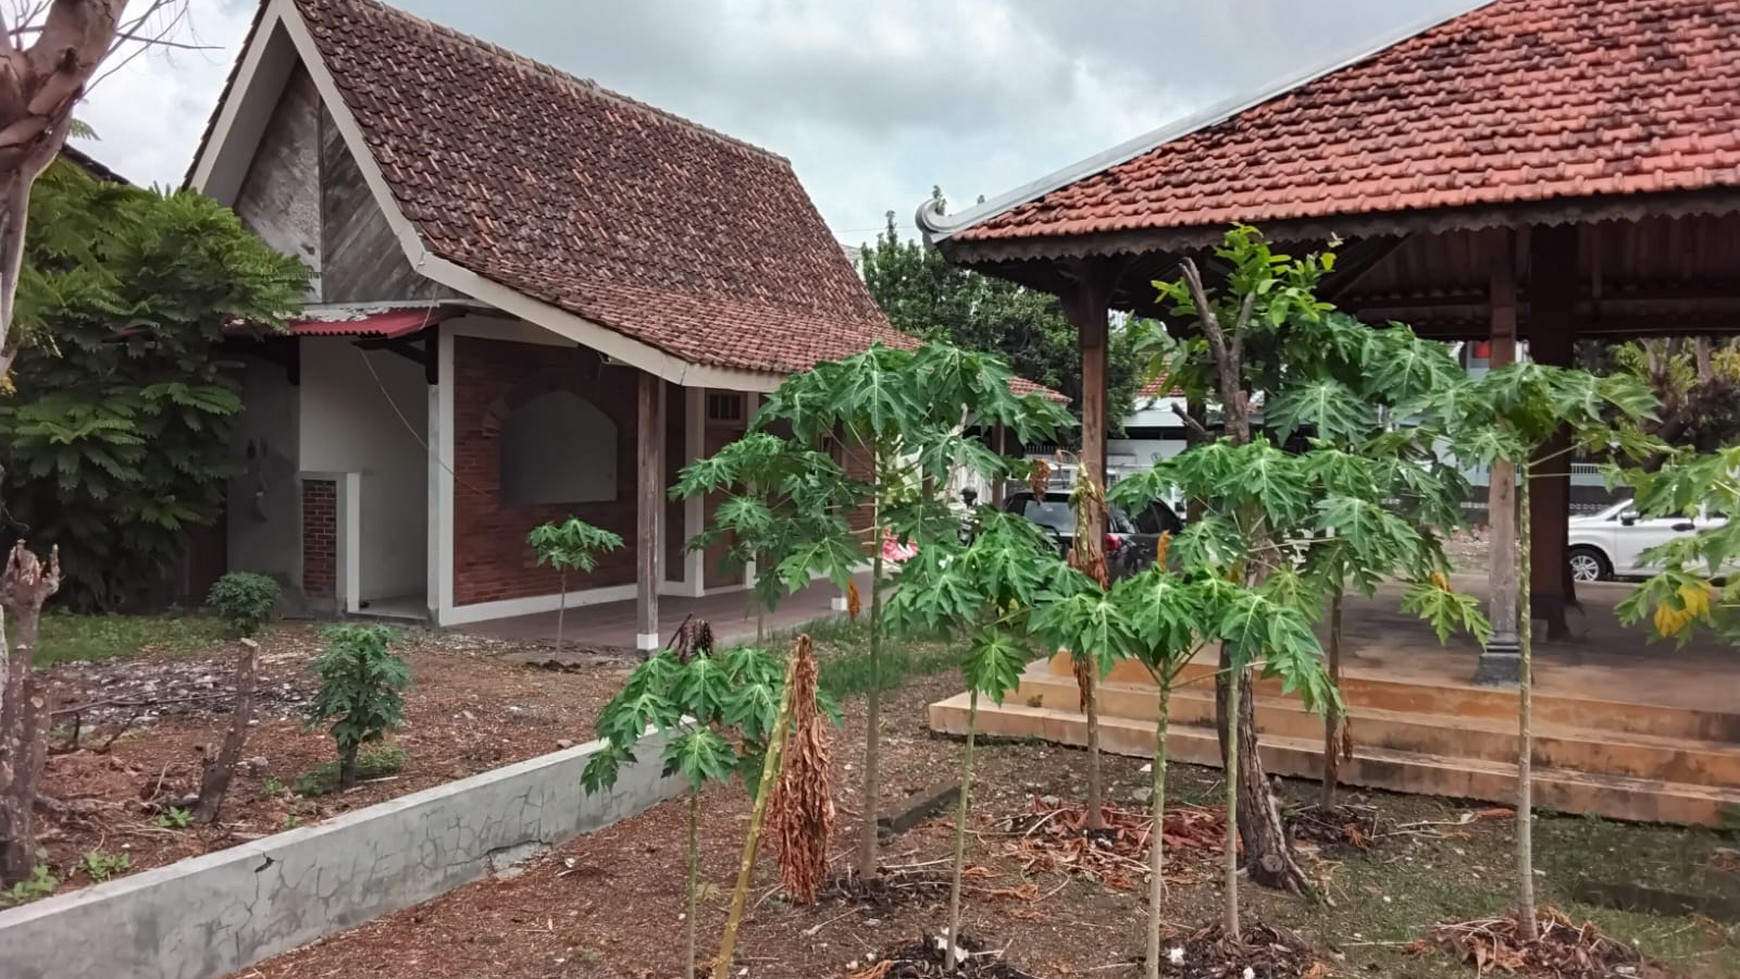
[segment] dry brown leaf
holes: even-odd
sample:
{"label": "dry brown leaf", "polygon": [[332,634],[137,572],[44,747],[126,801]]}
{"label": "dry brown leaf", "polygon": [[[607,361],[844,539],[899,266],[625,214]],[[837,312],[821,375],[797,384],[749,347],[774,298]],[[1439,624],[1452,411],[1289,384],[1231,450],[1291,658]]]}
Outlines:
{"label": "dry brown leaf", "polygon": [[863,970],[851,974],[850,979],[884,979],[892,969],[893,961],[885,959]]}
{"label": "dry brown leaf", "polygon": [[809,636],[801,635],[796,642],[792,684],[792,721],[781,760],[781,771],[768,812],[769,830],[777,844],[782,888],[797,903],[813,904],[826,871],[827,851],[835,820],[830,773],[830,750],[828,724],[817,702],[818,669]]}

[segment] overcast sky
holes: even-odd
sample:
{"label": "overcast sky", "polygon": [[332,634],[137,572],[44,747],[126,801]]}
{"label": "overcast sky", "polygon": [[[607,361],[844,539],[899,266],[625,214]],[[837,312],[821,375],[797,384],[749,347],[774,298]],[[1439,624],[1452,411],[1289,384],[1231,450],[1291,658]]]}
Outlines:
{"label": "overcast sky", "polygon": [[[837,237],[851,244],[872,238],[891,208],[905,234],[917,205],[939,184],[957,209],[1016,187],[1207,105],[1264,88],[1277,78],[1355,53],[1413,23],[1476,5],[1471,0],[855,0],[394,0],[395,4],[788,156]],[[192,33],[215,50],[141,56],[101,83],[78,113],[101,138],[85,149],[136,182],[180,182],[255,8],[250,0],[191,0]]]}

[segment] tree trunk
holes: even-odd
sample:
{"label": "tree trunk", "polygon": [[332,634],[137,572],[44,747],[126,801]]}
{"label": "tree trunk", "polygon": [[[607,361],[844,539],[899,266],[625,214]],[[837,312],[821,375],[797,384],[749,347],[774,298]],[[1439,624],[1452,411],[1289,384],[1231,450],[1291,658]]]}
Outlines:
{"label": "tree trunk", "polygon": [[345,789],[352,787],[355,782],[357,761],[359,746],[354,744],[339,748],[339,755],[338,788]]}
{"label": "tree trunk", "polygon": [[[1343,756],[1349,746],[1341,704],[1336,701],[1330,703],[1325,713],[1325,736],[1320,805],[1326,812],[1336,805],[1339,768]],[[1339,696],[1341,690],[1342,674],[1341,652],[1343,595],[1339,588],[1331,598],[1327,659],[1327,664],[1332,687]]]}
{"label": "tree trunk", "polygon": [[12,549],[0,578],[0,605],[15,618],[8,682],[0,709],[0,885],[29,878],[36,862],[34,810],[45,759],[51,712],[46,692],[31,668],[43,603],[58,589],[60,574],[57,549],[53,549],[46,568],[21,540]]}
{"label": "tree trunk", "polygon": [[[1240,820],[1233,817],[1234,812],[1242,814],[1244,800],[1240,790],[1242,744],[1223,740],[1223,750],[1227,815],[1224,845],[1224,877],[1223,882],[1224,916],[1223,928],[1225,938],[1236,943],[1240,940],[1240,923],[1238,889]],[[1228,716],[1238,716],[1241,706],[1241,694],[1244,683],[1242,676],[1239,681],[1228,684]]]}
{"label": "tree trunk", "polygon": [[1169,711],[1172,677],[1156,672],[1159,704],[1156,728],[1150,804],[1151,818],[1150,863],[1151,877],[1149,893],[1145,971],[1147,979],[1159,979],[1162,916],[1164,897],[1164,844],[1165,788]]}
{"label": "tree trunk", "polygon": [[698,904],[698,829],[700,792],[692,788],[689,794],[688,819],[688,855],[685,925],[685,976],[689,979],[697,979],[697,966],[696,923]]}
{"label": "tree trunk", "polygon": [[1516,827],[1517,917],[1523,937],[1530,941],[1538,940],[1532,853],[1532,614],[1529,585],[1530,555],[1533,534],[1529,482],[1532,468],[1527,461],[1517,463],[1520,474],[1519,501],[1519,529],[1522,540],[1521,553],[1519,635],[1519,738],[1518,743]]}
{"label": "tree trunk", "polygon": [[248,733],[256,685],[256,669],[258,645],[253,639],[241,638],[242,649],[236,671],[236,690],[230,725],[216,759],[207,759],[194,814],[195,822],[206,825],[215,823],[235,767],[241,757]]}
{"label": "tree trunk", "polygon": [[[781,767],[781,760],[793,709],[793,678],[799,655],[795,651],[788,664],[772,734],[765,756],[736,883],[713,973],[714,979],[727,979],[754,865],[764,819]],[[809,643],[808,636],[802,636],[797,642]]]}
{"label": "tree trunk", "polygon": [[856,864],[857,875],[864,880],[876,875],[878,850],[879,739],[881,688],[882,618],[882,580],[884,564],[880,471],[881,459],[878,451],[877,478],[872,488],[874,539],[871,590],[869,669],[869,687],[866,709],[867,732],[865,745],[860,836]]}
{"label": "tree trunk", "polygon": [[961,923],[961,896],[965,857],[966,825],[969,808],[970,784],[974,750],[978,700],[978,690],[969,689],[969,711],[965,746],[960,774],[949,907],[948,945],[945,951],[945,971],[953,971],[957,965]]}
{"label": "tree trunk", "polygon": [[555,648],[555,654],[559,661],[563,646],[566,599],[568,591],[566,583],[567,579],[566,568],[560,571],[560,586],[561,593],[559,597],[558,618]]}

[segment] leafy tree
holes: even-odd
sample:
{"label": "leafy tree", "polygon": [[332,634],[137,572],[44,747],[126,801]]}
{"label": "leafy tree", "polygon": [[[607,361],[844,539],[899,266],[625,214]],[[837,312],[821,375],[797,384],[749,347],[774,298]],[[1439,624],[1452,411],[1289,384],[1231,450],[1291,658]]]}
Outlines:
{"label": "leafy tree", "polygon": [[[1175,318],[1147,343],[1158,367],[1197,400],[1211,395],[1223,406],[1225,435],[1123,480],[1109,494],[1113,502],[1135,510],[1177,488],[1190,500],[1194,520],[1170,546],[1169,561],[1187,581],[1210,578],[1228,589],[1199,634],[1219,643],[1217,713],[1232,810],[1250,878],[1270,886],[1302,891],[1307,881],[1295,861],[1257,751],[1251,668],[1257,665],[1339,717],[1339,702],[1309,624],[1348,581],[1367,591],[1386,573],[1412,579],[1406,602],[1446,635],[1454,627],[1485,628],[1472,597],[1449,591],[1444,557],[1430,526],[1393,513],[1384,504],[1398,486],[1427,501],[1422,511],[1444,520],[1454,503],[1431,485],[1430,430],[1385,431],[1386,415],[1411,416],[1421,398],[1455,385],[1441,354],[1400,326],[1374,331],[1316,298],[1317,283],[1334,265],[1330,254],[1295,259],[1272,251],[1254,229],[1238,226],[1227,233],[1215,256],[1230,270],[1223,284],[1210,288],[1190,259],[1180,281],[1155,283]],[[1261,391],[1271,431],[1301,435],[1291,452],[1251,431],[1250,404]],[[1228,929],[1236,929],[1235,904],[1229,904]]]}
{"label": "leafy tree", "polygon": [[[779,726],[780,705],[785,704],[783,667],[770,653],[749,647],[738,647],[719,657],[708,655],[681,656],[674,650],[663,650],[638,667],[621,690],[600,712],[595,731],[606,743],[585,767],[581,783],[589,794],[608,790],[615,784],[622,765],[636,761],[635,752],[643,735],[652,728],[664,737],[663,762],[665,776],[680,775],[688,784],[688,867],[686,915],[686,976],[696,977],[696,928],[698,885],[698,836],[700,792],[708,782],[724,782],[739,774],[752,791],[763,783],[763,752]],[[736,734],[736,745],[727,737]]]}
{"label": "leafy tree", "polygon": [[[1022,440],[1049,438],[1071,421],[1066,411],[1036,394],[1016,397],[1010,389],[1012,374],[1000,357],[933,342],[911,351],[876,345],[866,352],[792,376],[770,396],[754,423],[757,430],[786,427],[799,447],[815,448],[827,437],[867,452],[871,463],[871,479],[851,492],[825,490],[826,497],[846,501],[870,514],[871,585],[869,682],[863,788],[863,820],[855,867],[865,877],[876,872],[879,725],[884,592],[888,577],[881,541],[889,534],[920,541],[920,550],[956,532],[955,518],[945,501],[926,491],[961,466],[987,473],[1007,472],[1008,463],[962,429],[971,420],[981,425],[1002,424]],[[862,551],[844,547],[836,537],[826,535],[803,543],[781,559],[775,573],[791,591],[823,572],[843,586],[862,560]]]}
{"label": "leafy tree", "polygon": [[960,901],[978,705],[981,694],[999,703],[1019,686],[1021,672],[1031,655],[1027,624],[1032,610],[1066,573],[1075,577],[1067,583],[1076,590],[1087,589],[1086,578],[1064,567],[1051,540],[1032,522],[1022,516],[986,507],[975,513],[976,530],[969,545],[945,538],[930,543],[903,567],[889,609],[890,619],[904,628],[947,629],[965,632],[967,640],[962,666],[970,696],[965,748],[962,757],[949,913],[949,943],[944,955],[947,969],[955,968],[960,936]]}
{"label": "leafy tree", "polygon": [[208,595],[207,602],[230,629],[238,636],[251,637],[269,620],[275,612],[280,593],[278,582],[267,575],[250,572],[228,572],[215,582]]}
{"label": "leafy tree", "polygon": [[[1001,354],[1016,374],[1066,395],[1078,416],[1082,402],[1081,362],[1076,331],[1056,297],[947,263],[936,249],[914,239],[901,239],[890,211],[886,229],[860,251],[860,266],[871,293],[897,330],[923,339],[948,342],[963,348]],[[1132,410],[1140,382],[1135,331],[1116,321],[1108,333],[1107,416],[1115,430]],[[938,191],[932,203],[940,210],[945,205]]]}
{"label": "leafy tree", "polygon": [[1667,444],[1689,446],[1707,454],[1740,441],[1740,344],[1732,340],[1719,344],[1707,337],[1675,338],[1641,340],[1613,346],[1603,345],[1598,372],[1626,374],[1647,385],[1660,401],[1656,418],[1645,428]]}
{"label": "leafy tree", "polygon": [[672,498],[687,498],[717,492],[731,493],[717,508],[713,524],[686,544],[689,550],[705,550],[723,541],[725,570],[743,570],[752,563],[771,572],[757,575],[750,588],[756,604],[758,641],[762,636],[765,612],[774,608],[781,596],[809,585],[813,568],[829,573],[839,587],[847,588],[853,567],[862,559],[862,546],[848,521],[848,513],[866,494],[866,487],[849,477],[830,455],[804,444],[763,431],[752,431],[713,455],[684,467],[671,491]]}
{"label": "leafy tree", "polygon": [[1706,629],[1728,645],[1740,646],[1740,575],[1734,572],[1740,561],[1740,490],[1740,446],[1731,446],[1703,455],[1683,450],[1657,472],[1631,472],[1626,475],[1636,492],[1636,508],[1646,516],[1691,515],[1702,509],[1713,517],[1727,518],[1721,523],[1707,522],[1690,536],[1679,537],[1645,553],[1644,559],[1661,570],[1616,607],[1622,621],[1631,625],[1649,618],[1656,635],[1685,643],[1697,629]]}
{"label": "leafy tree", "polygon": [[1560,453],[1577,449],[1641,459],[1657,455],[1666,447],[1639,427],[1653,418],[1656,399],[1644,385],[1628,375],[1599,376],[1580,370],[1514,362],[1464,386],[1439,392],[1423,400],[1422,411],[1440,420],[1455,435],[1454,450],[1463,460],[1488,463],[1503,459],[1515,463],[1519,479],[1519,700],[1517,860],[1517,920],[1525,939],[1537,938],[1532,847],[1532,622],[1528,564],[1531,548],[1530,468],[1541,461],[1543,448],[1568,431],[1571,444]]}
{"label": "leafy tree", "polygon": [[338,748],[338,787],[347,788],[355,783],[359,748],[366,744],[380,742],[386,733],[402,724],[403,703],[400,692],[411,683],[410,669],[404,660],[388,651],[389,644],[398,638],[396,631],[384,626],[337,625],[323,631],[329,645],[311,667],[323,682],[309,710],[309,725],[331,721],[330,731]]}
{"label": "leafy tree", "polygon": [[546,523],[535,528],[528,534],[527,542],[536,554],[539,563],[559,570],[561,595],[559,601],[556,643],[556,654],[560,654],[562,649],[568,577],[570,569],[588,573],[594,570],[600,554],[622,548],[621,536],[570,516],[566,521]]}
{"label": "leafy tree", "polygon": [[25,350],[6,377],[11,387],[0,401],[0,460],[9,515],[34,541],[61,546],[70,600],[82,606],[108,608],[141,601],[164,584],[183,553],[188,529],[213,523],[223,512],[228,478],[236,472],[227,443],[232,420],[242,407],[237,380],[215,352],[225,328],[244,323],[275,326],[299,308],[309,273],[297,259],[277,253],[244,229],[231,211],[192,191],[168,193],[97,182],[69,164],[56,163],[37,184],[17,311],[18,339]]}

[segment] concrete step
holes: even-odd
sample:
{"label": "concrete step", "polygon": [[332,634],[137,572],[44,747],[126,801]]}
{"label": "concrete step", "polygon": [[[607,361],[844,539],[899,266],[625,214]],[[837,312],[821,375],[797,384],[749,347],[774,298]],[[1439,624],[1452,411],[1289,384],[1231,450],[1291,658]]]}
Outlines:
{"label": "concrete step", "polygon": [[[1536,690],[1533,700],[1533,712],[1537,722],[1567,727],[1597,728],[1608,734],[1624,733],[1740,745],[1740,713],[1691,710],[1679,706],[1606,701],[1556,695]],[[1479,718],[1499,721],[1514,720],[1517,710],[1515,690],[1446,682],[1438,679],[1416,681],[1349,675],[1343,679],[1343,695],[1348,704],[1414,714],[1445,714],[1460,718]],[[1046,674],[1073,683],[1068,656],[1061,654],[1030,665],[1024,679]],[[1122,683],[1152,689],[1152,682],[1140,664],[1121,661],[1106,679],[1108,683]],[[1181,689],[1211,686],[1214,667],[1209,663],[1191,663],[1181,672]],[[1278,681],[1259,681],[1257,693],[1280,696]]]}
{"label": "concrete step", "polygon": [[[1659,779],[1546,767],[1535,769],[1533,781],[1535,806],[1568,813],[1589,814],[1634,821],[1720,826],[1724,807],[1740,807],[1740,789],[1706,786]],[[1355,743],[1352,759],[1343,763],[1341,775],[1345,783],[1393,791],[1511,804],[1515,798],[1516,776],[1514,763],[1398,750]],[[1070,704],[1070,708],[1030,707],[1013,698],[1002,705],[980,704],[977,730],[988,737],[1033,738],[1080,746],[1086,743],[1086,718]],[[1317,778],[1321,771],[1322,739],[1284,736],[1262,732],[1258,743],[1266,771],[1286,777]],[[1115,716],[1101,716],[1101,742],[1104,750],[1137,757],[1153,757],[1154,723]],[[1168,730],[1168,754],[1172,760],[1218,767],[1221,761],[1213,727],[1177,723]],[[964,735],[968,708],[966,693],[929,705],[931,729],[953,735]]]}
{"label": "concrete step", "polygon": [[[1740,745],[1539,721],[1534,724],[1534,763],[1538,767],[1740,789]],[[1359,701],[1364,691],[1356,689],[1347,694],[1351,736],[1356,746],[1514,765],[1518,743],[1515,696],[1510,697],[1510,714],[1501,718],[1373,707]],[[1257,719],[1259,733],[1307,741],[1322,738],[1323,719],[1294,699],[1263,693],[1259,687]],[[1012,700],[1017,703],[1067,711],[1077,710],[1080,696],[1073,677],[1059,677],[1042,670],[1029,670]],[[1155,686],[1107,681],[1099,689],[1103,714],[1150,725],[1158,706]],[[1171,702],[1171,719],[1174,724],[1213,726],[1215,712],[1213,690],[1207,681],[1176,687]],[[1584,716],[1585,722],[1604,720],[1599,713]]]}

